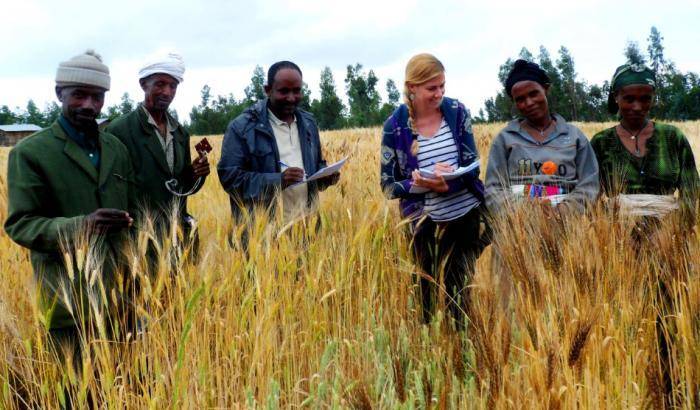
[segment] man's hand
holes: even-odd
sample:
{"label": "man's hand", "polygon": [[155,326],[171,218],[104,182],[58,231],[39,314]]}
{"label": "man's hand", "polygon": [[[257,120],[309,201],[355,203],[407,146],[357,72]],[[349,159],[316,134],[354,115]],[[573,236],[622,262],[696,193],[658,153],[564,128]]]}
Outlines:
{"label": "man's hand", "polygon": [[282,173],[282,190],[293,184],[300,182],[304,179],[305,173],[303,169],[296,167],[290,167],[285,169]]}
{"label": "man's hand", "polygon": [[130,227],[133,223],[133,219],[129,216],[128,212],[116,209],[105,208],[101,208],[86,216],[85,221],[87,227],[90,232],[100,234],[123,229]]}
{"label": "man's hand", "polygon": [[446,181],[443,176],[438,176],[435,178],[427,178],[422,176],[418,170],[414,170],[412,174],[412,182],[414,186],[427,188],[434,192],[443,193],[447,192],[450,189]]}
{"label": "man's hand", "polygon": [[194,160],[191,165],[193,171],[193,175],[195,178],[208,176],[210,173],[210,167],[207,156],[200,156]]}

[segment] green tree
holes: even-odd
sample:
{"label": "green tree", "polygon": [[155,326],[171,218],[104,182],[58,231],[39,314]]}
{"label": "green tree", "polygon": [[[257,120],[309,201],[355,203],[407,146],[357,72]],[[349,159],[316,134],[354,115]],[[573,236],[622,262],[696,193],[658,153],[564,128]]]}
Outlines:
{"label": "green tree", "polygon": [[666,65],[666,62],[664,56],[663,38],[658,30],[655,26],[652,25],[648,39],[648,46],[647,48],[650,65],[650,67],[657,75],[661,74]]}
{"label": "green tree", "polygon": [[22,119],[22,123],[31,124],[42,126],[45,122],[43,114],[38,108],[32,99],[30,99],[27,104],[25,114]]}
{"label": "green tree", "polygon": [[562,97],[561,112],[568,120],[574,121],[578,121],[580,108],[581,88],[576,80],[577,75],[573,58],[569,51],[566,47],[562,46],[559,51],[559,58],[557,61],[557,66],[561,79],[561,84],[563,93]]}
{"label": "green tree", "polygon": [[349,125],[356,127],[365,127],[380,124],[382,120],[380,117],[380,107],[381,99],[376,89],[379,80],[371,69],[368,73],[364,72],[361,64],[357,63],[356,66],[348,65],[345,81],[350,110]]}
{"label": "green tree", "polygon": [[302,98],[300,102],[299,107],[299,108],[305,111],[311,111],[311,91],[307,83],[303,81],[301,90]]}
{"label": "green tree", "polygon": [[190,133],[194,135],[202,135],[223,134],[229,122],[242,113],[245,108],[249,106],[249,102],[245,99],[240,101],[236,100],[232,94],[225,96],[218,95],[212,98],[210,86],[204,85],[201,91],[201,103],[197,106],[193,107],[189,115],[191,120],[187,126]]}
{"label": "green tree", "polygon": [[[575,68],[573,56],[565,46],[559,49],[559,60],[554,64],[546,47],[540,46],[538,58],[540,67],[546,72],[551,81],[548,97],[550,111],[559,113],[569,120],[576,121],[606,121],[611,119],[611,115],[607,112],[607,99],[611,86],[607,80],[601,85],[588,85],[585,80],[579,80]],[[675,65],[664,57],[663,38],[657,28],[652,27],[648,39],[648,62],[657,75],[656,95],[657,101],[651,114],[655,118],[673,120],[688,120],[700,118],[700,77],[695,73],[683,73],[676,69]],[[487,117],[489,121],[504,121],[510,119],[512,112],[512,103],[503,90],[494,97],[488,98],[484,103],[484,113],[480,117]],[[624,50],[624,55],[629,63],[644,63],[645,59],[636,42],[630,41]],[[510,58],[499,69],[498,78],[503,85],[514,61]],[[529,51],[524,47],[519,54],[520,58],[529,59]]]}
{"label": "green tree", "polygon": [[266,96],[264,88],[265,82],[265,74],[261,66],[256,65],[251,78],[251,84],[245,88],[244,92],[245,94],[245,99],[246,103],[250,105],[254,104],[258,101],[264,100]]}
{"label": "green tree", "polygon": [[542,44],[539,49],[538,60],[539,65],[546,73],[550,80],[550,87],[548,93],[548,98],[550,111],[558,113],[564,112],[564,107],[561,105],[564,98],[564,91],[562,87],[562,82],[561,77],[557,68],[552,61],[550,53]]}
{"label": "green tree", "polygon": [[132,100],[127,92],[125,92],[122,96],[120,102],[119,107],[122,114],[127,114],[133,111],[135,107],[135,102]]}
{"label": "green tree", "polygon": [[475,116],[472,120],[472,122],[476,124],[485,123],[486,121],[486,115],[483,108],[480,108],[477,116]]}
{"label": "green tree", "polygon": [[401,95],[395,83],[392,79],[388,79],[386,83],[387,101],[386,103],[382,104],[379,115],[380,119],[384,120],[390,116],[395,109],[399,106],[399,102]]}
{"label": "green tree", "polygon": [[401,99],[401,94],[397,87],[395,82],[391,79],[388,79],[386,83],[386,88],[388,99],[388,103],[396,107],[399,105],[400,97]]}
{"label": "green tree", "polygon": [[107,108],[107,117],[109,120],[113,120],[121,116],[129,113],[133,111],[136,103],[132,100],[126,91],[121,97],[119,104],[111,106]]}
{"label": "green tree", "polygon": [[640,50],[637,42],[633,41],[629,41],[626,46],[624,53],[628,63],[633,64],[645,64],[645,59]]}
{"label": "green tree", "polygon": [[509,57],[499,68],[498,73],[498,79],[502,87],[495,97],[490,98],[485,101],[485,112],[489,121],[509,121],[513,116],[513,109],[514,111],[512,100],[505,91],[505,86],[508,75],[516,61]]}
{"label": "green tree", "polygon": [[[676,115],[669,112],[672,106],[679,107],[679,105],[674,103],[675,96],[670,92],[674,90],[678,91],[687,89],[684,86],[678,87],[679,82],[685,82],[679,78],[676,78],[677,74],[674,67],[665,60],[664,53],[663,38],[657,28],[652,26],[649,37],[647,39],[648,43],[647,48],[650,68],[654,71],[656,78],[656,93],[657,99],[652,111],[652,116],[659,118],[663,118],[676,117]],[[668,88],[672,82],[676,85],[673,89]]]}
{"label": "green tree", "polygon": [[519,58],[530,62],[535,62],[534,56],[533,55],[526,47],[522,47],[519,53]]}
{"label": "green tree", "polygon": [[345,110],[344,104],[338,96],[332,72],[329,67],[325,67],[321,72],[319,85],[320,93],[320,99],[312,102],[311,110],[318,122],[319,128],[323,130],[342,128],[345,124],[345,119],[343,114]]}
{"label": "green tree", "polygon": [[190,121],[188,129],[191,134],[202,135],[207,135],[211,134],[210,118],[212,113],[212,109],[209,105],[211,100],[211,89],[206,83],[200,92],[201,97],[201,101],[199,105],[192,108],[190,115]]}
{"label": "green tree", "polygon": [[43,127],[47,127],[49,126],[58,119],[62,112],[62,109],[56,102],[46,103],[44,111],[42,115],[44,119]]}
{"label": "green tree", "polygon": [[0,106],[0,125],[5,125],[18,123],[21,117],[11,110],[7,105]]}

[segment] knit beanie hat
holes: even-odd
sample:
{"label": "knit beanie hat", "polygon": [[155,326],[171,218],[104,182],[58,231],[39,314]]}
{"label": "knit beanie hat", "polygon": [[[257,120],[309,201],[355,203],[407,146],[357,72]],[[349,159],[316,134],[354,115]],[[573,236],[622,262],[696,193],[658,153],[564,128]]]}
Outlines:
{"label": "knit beanie hat", "polygon": [[102,58],[93,49],[88,49],[85,53],[76,56],[66,61],[60,63],[56,73],[56,84],[60,86],[83,85],[94,86],[109,90],[110,86],[110,77],[108,67],[102,63]]}

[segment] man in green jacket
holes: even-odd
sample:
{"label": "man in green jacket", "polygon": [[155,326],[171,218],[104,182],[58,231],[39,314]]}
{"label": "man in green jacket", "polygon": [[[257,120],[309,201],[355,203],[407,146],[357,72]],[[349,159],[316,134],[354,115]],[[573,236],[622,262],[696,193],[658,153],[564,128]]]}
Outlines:
{"label": "man in green jacket", "polygon": [[171,53],[145,65],[139,72],[139,81],[144,93],[144,101],[133,111],[115,120],[107,127],[107,131],[113,134],[122,141],[127,148],[134,164],[138,205],[145,210],[153,218],[157,229],[169,228],[174,208],[186,235],[192,227],[193,219],[187,212],[187,196],[196,193],[202,186],[210,171],[207,156],[200,156],[192,162],[190,151],[190,135],[167,110],[175,96],[179,84],[183,81],[184,63],[179,55]]}
{"label": "man in green jacket", "polygon": [[[109,70],[94,51],[89,51],[60,64],[56,76],[56,94],[62,105],[62,115],[51,126],[24,139],[10,151],[8,162],[8,216],[4,227],[9,236],[19,245],[28,248],[38,288],[40,311],[54,346],[60,351],[66,348],[78,353],[82,330],[94,327],[94,318],[98,315],[106,319],[108,328],[112,323],[114,309],[122,309],[126,301],[117,295],[117,306],[111,305],[111,291],[118,278],[119,250],[133,221],[130,214],[133,204],[133,168],[126,148],[115,136],[99,131],[95,120],[103,106],[105,93],[110,87]],[[89,253],[97,258],[88,258],[79,249],[90,243]],[[85,260],[99,261],[95,265]]]}

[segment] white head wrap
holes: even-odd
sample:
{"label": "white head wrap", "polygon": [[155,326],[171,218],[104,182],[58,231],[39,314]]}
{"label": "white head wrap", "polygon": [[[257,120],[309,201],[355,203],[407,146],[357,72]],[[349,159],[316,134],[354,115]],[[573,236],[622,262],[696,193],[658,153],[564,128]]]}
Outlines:
{"label": "white head wrap", "polygon": [[185,70],[184,61],[180,55],[175,53],[168,53],[167,55],[156,58],[150,61],[141,68],[139,72],[139,80],[140,80],[154,74],[160,74],[160,73],[169,75],[176,79],[178,83],[182,83]]}

